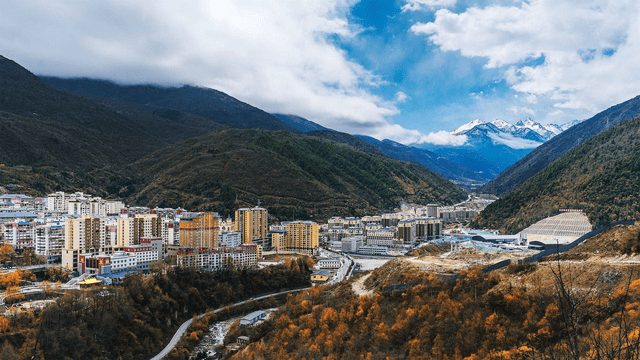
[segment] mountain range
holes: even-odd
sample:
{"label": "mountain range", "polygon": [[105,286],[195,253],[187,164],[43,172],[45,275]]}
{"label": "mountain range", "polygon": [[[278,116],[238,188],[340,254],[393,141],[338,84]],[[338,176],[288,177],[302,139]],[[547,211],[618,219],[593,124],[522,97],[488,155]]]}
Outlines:
{"label": "mountain range", "polygon": [[[141,124],[164,123],[175,128],[170,139],[163,139],[162,143],[166,145],[172,141],[181,140],[217,129],[236,128],[256,128],[307,133],[315,131],[333,131],[325,127],[296,115],[284,114],[270,114],[215,90],[188,86],[173,88],[148,85],[123,86],[107,81],[88,79],[65,79],[50,77],[41,77],[46,83],[60,90],[90,99],[128,117],[137,119]],[[468,141],[462,146],[439,146],[427,144],[408,146],[389,140],[379,141],[369,137],[360,137],[379,150],[378,154],[404,161],[410,161],[430,169],[468,190],[473,190],[493,179],[501,172],[527,154],[534,148],[567,126],[541,125],[527,118],[513,125],[499,119],[489,123],[476,120],[457,129],[451,134],[465,137]],[[344,135],[334,136],[335,140],[354,145],[355,140]],[[365,150],[361,144],[360,149],[371,153],[371,149]],[[328,138],[329,134],[323,133],[323,137]],[[169,134],[166,130],[158,134]]]}
{"label": "mountain range", "polygon": [[527,140],[539,143],[543,143],[579,122],[575,121],[559,125],[554,124],[542,125],[528,118],[523,121],[519,120],[516,124],[511,124],[501,119],[497,119],[490,122],[485,122],[479,119],[473,121],[461,126],[451,133],[457,136],[464,135],[468,136],[487,135],[492,134],[491,139],[498,143],[503,143],[506,145],[514,145],[511,147],[527,147],[530,145],[534,147],[540,145],[524,141],[518,145],[517,139]]}
{"label": "mountain range", "polygon": [[568,129],[532,151],[520,160],[514,163],[494,179],[478,189],[479,192],[494,194],[498,196],[505,195],[545,168],[565,153],[589,139],[618,124],[624,120],[633,118],[640,115],[640,96],[639,96],[609,108],[578,124]]}
{"label": "mountain range", "polygon": [[255,205],[259,201],[273,213],[284,218],[319,218],[330,215],[356,215],[393,209],[401,200],[419,203],[437,202],[450,205],[467,197],[462,189],[422,166],[391,159],[383,154],[364,151],[338,142],[304,134],[270,114],[216,90],[186,86],[174,88],[150,86],[123,86],[101,80],[39,78],[11,60],[0,58],[0,186],[37,196],[54,191],[86,191],[102,197],[117,197],[135,205],[152,206],[186,206],[194,210],[215,210],[227,215],[237,206]]}
{"label": "mountain range", "polygon": [[[596,227],[623,220],[636,220],[640,218],[640,194],[637,189],[640,182],[640,116],[622,122],[572,148],[522,184],[489,206],[473,220],[472,225],[477,228],[497,228],[508,233],[515,233],[544,218],[558,213],[558,209],[567,208],[584,210],[590,222]],[[589,126],[589,121],[575,127]],[[636,97],[632,102],[638,102]]]}
{"label": "mountain range", "polygon": [[[488,181],[494,178],[508,167],[528,154],[534,149],[579,121],[572,122],[561,125],[543,125],[529,119],[512,124],[500,119],[488,122],[477,119],[461,126],[449,134],[459,137],[461,141],[455,142],[463,145],[440,145],[428,143],[412,144],[411,146],[427,150],[446,158],[467,169],[474,172]],[[475,191],[478,186],[469,188]]]}

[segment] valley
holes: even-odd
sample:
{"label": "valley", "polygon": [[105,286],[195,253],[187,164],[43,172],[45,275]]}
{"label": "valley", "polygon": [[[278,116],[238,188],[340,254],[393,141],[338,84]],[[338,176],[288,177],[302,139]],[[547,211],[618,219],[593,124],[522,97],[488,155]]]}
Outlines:
{"label": "valley", "polygon": [[[456,1],[405,1],[393,3],[376,2],[251,4],[207,2],[160,9],[156,4],[85,4],[74,8],[56,1],[44,7],[51,13],[26,21],[43,39],[54,31],[38,24],[82,14],[98,33],[64,37],[86,50],[61,57],[55,40],[38,59],[26,33],[11,26],[13,16],[31,4],[0,4],[1,33],[26,41],[16,49],[0,34],[0,141],[0,359],[452,359],[640,359],[640,99],[629,55],[637,39],[625,26],[635,23],[635,7],[621,7],[633,20],[601,22],[617,4],[555,4],[554,15],[546,14],[545,2],[465,4]],[[593,31],[593,40],[564,34],[577,24]],[[112,39],[107,18],[119,19],[117,32],[128,39]],[[98,22],[86,9],[106,14]],[[608,69],[623,69],[624,82]],[[152,24],[154,36],[140,35]],[[582,17],[569,19],[569,7]],[[189,17],[183,10],[198,7]]]}

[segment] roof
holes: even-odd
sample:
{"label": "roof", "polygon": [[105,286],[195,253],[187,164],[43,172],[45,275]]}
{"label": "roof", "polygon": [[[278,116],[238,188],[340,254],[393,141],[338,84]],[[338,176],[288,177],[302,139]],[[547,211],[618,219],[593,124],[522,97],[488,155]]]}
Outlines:
{"label": "roof", "polygon": [[39,216],[38,215],[30,212],[0,212],[0,218],[15,218],[22,217],[26,218],[27,217],[31,217],[35,218]]}
{"label": "roof", "polygon": [[313,276],[314,275],[320,275],[329,276],[330,274],[330,272],[325,270],[320,270],[322,271],[317,271],[312,273],[311,275]]}
{"label": "roof", "polygon": [[33,199],[32,197],[22,194],[6,194],[4,195],[0,195],[0,199],[16,199],[20,198],[21,199]]}
{"label": "roof", "polygon": [[255,311],[243,317],[242,320],[245,320],[250,321],[257,317],[264,315],[266,313],[263,311]]}
{"label": "roof", "polygon": [[77,284],[82,285],[95,285],[100,284],[104,281],[97,279],[93,278],[89,278],[89,279],[82,280],[77,283]]}
{"label": "roof", "polygon": [[116,272],[108,274],[97,275],[96,277],[111,278],[123,278],[127,275],[133,273],[135,273],[135,271],[118,271],[120,272]]}

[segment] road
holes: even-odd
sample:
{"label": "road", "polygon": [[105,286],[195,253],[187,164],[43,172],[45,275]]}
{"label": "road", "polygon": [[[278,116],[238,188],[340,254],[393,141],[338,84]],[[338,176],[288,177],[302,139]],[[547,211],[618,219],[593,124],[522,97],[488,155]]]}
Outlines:
{"label": "road", "polygon": [[[150,360],[159,360],[165,357],[174,348],[185,332],[191,324],[193,320],[193,317],[183,323],[176,332],[171,340],[163,350],[158,354]],[[233,307],[241,305],[251,301],[265,299],[267,298],[284,294],[302,291],[310,289],[310,287],[298,289],[269,294],[253,298],[229,305],[231,307]],[[223,307],[217,309],[212,312],[205,313],[198,315],[198,318],[201,318],[209,314],[214,313],[218,313],[224,310],[227,307]]]}
{"label": "road", "polygon": [[351,264],[353,264],[353,260],[350,256],[339,253],[334,252],[326,249],[320,249],[321,256],[330,258],[331,257],[339,257],[341,261],[341,265],[339,269],[335,273],[329,281],[327,281],[327,284],[333,284],[338,283],[342,281],[346,278],[347,280],[351,275],[351,273],[347,274],[347,270],[348,270]]}

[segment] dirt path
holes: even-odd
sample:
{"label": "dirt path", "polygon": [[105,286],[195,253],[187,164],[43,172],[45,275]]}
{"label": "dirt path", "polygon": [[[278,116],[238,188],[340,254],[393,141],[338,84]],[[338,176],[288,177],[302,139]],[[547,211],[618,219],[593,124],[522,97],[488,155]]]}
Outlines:
{"label": "dirt path", "polygon": [[372,273],[368,273],[357,280],[352,284],[352,289],[355,294],[359,296],[372,296],[373,294],[373,290],[368,290],[364,287],[364,283],[366,280],[371,274]]}

